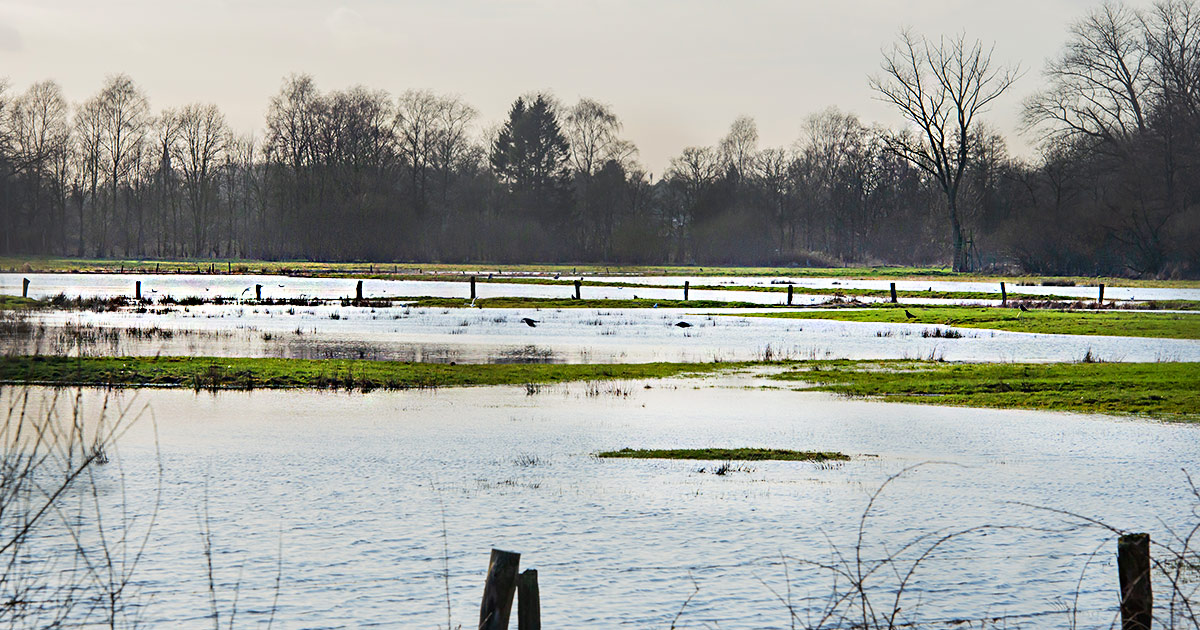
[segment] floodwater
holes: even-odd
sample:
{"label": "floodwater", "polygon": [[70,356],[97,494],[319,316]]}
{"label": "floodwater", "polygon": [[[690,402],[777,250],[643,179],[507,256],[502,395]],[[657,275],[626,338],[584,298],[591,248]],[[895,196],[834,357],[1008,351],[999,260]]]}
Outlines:
{"label": "floodwater", "polygon": [[[722,286],[774,286],[782,289],[787,284],[795,285],[799,292],[804,288],[888,290],[892,282],[899,291],[924,291],[983,292],[1000,294],[999,282],[924,280],[886,280],[760,276],[733,277],[727,276],[615,276],[588,278],[599,283],[604,281],[682,286],[685,280],[693,285]],[[1105,286],[1105,299],[1128,300],[1200,300],[1200,288],[1168,288]],[[1098,299],[1098,286],[1051,286],[1018,284],[1018,279],[1006,283],[1006,292],[1039,295],[1056,295],[1091,300]]]}
{"label": "floodwater", "polygon": [[[102,504],[114,513],[124,497],[127,517],[143,525],[154,509],[161,474],[161,504],[135,581],[146,627],[211,627],[200,526],[207,511],[220,611],[227,616],[236,593],[239,626],[264,627],[273,608],[275,628],[443,627],[448,587],[453,625],[474,624],[491,547],[522,552],[522,568],[538,568],[545,627],[662,628],[675,627],[741,629],[790,626],[785,593],[805,620],[830,592],[830,580],[798,560],[829,561],[832,544],[852,556],[858,521],[872,491],[905,467],[927,463],[898,477],[881,496],[865,527],[864,559],[874,559],[921,535],[986,525],[994,528],[950,540],[921,565],[901,606],[911,621],[1014,617],[1000,627],[1067,627],[1066,609],[1078,608],[1078,628],[1108,628],[1116,613],[1115,541],[1109,531],[1068,527],[1075,521],[1028,505],[1069,510],[1165,541],[1165,529],[1185,524],[1192,502],[1181,469],[1200,469],[1200,426],[1046,412],[983,410],[851,401],[819,393],[760,388],[762,379],[725,377],[714,379],[557,386],[529,396],[521,386],[355,395],[311,392],[194,393],[178,390],[113,393],[85,390],[85,413],[95,414],[106,394],[131,412],[148,409],[120,440],[113,463],[96,468]],[[748,471],[711,475],[712,462],[601,460],[592,455],[604,449],[744,446],[843,451],[854,459],[836,467],[794,462],[753,462]],[[886,569],[868,586],[882,608],[894,582]],[[9,387],[0,396],[7,406],[16,392]]]}
{"label": "floodwater", "polygon": [[[254,296],[255,285],[262,285],[262,297],[277,299],[302,298],[338,299],[355,295],[357,280],[348,278],[323,278],[257,275],[155,274],[26,274],[0,273],[0,294],[20,295],[23,279],[30,279],[29,296],[41,298],[59,295],[90,297],[134,296],[136,281],[142,281],[143,296],[155,300],[168,295],[178,299],[190,297],[235,299]],[[685,280],[693,286],[774,287],[778,292],[690,289],[689,297],[695,300],[736,301],[767,305],[785,304],[787,283],[797,286],[792,304],[800,306],[821,304],[833,298],[829,295],[804,295],[803,288],[887,290],[891,281],[824,278],[641,276],[616,276],[608,277],[583,277],[581,296],[587,299],[682,299]],[[384,298],[427,296],[469,298],[470,288],[467,282],[442,280],[433,275],[430,280],[363,280],[364,296]],[[999,283],[948,281],[895,281],[898,290],[984,292],[997,294],[996,300],[976,300],[905,297],[905,303],[930,304],[999,304]],[[477,276],[477,297],[503,297],[569,298],[574,296],[573,286],[489,282],[487,276]],[[1200,289],[1125,287],[1106,287],[1105,299],[1134,300],[1200,300]],[[1021,286],[1009,283],[1009,293],[1068,296],[1095,300],[1098,296],[1098,287]],[[594,286],[596,282],[678,286],[672,288]],[[857,297],[861,301],[879,301],[885,298]]]}
{"label": "floodwater", "polygon": [[[374,308],[331,305],[308,307],[219,305],[151,309],[141,314],[128,307],[114,312],[37,311],[27,316],[34,329],[18,335],[0,336],[0,353],[101,356],[166,355],[365,359],[473,363],[522,362],[586,363],[687,362],[778,359],[929,359],[1024,362],[1073,361],[1090,354],[1107,361],[1200,361],[1200,340],[1029,334],[966,328],[956,329],[962,338],[938,337],[950,327],[915,324],[865,323],[749,317],[743,309],[560,309]],[[527,317],[539,322],[531,328],[520,320]]]}

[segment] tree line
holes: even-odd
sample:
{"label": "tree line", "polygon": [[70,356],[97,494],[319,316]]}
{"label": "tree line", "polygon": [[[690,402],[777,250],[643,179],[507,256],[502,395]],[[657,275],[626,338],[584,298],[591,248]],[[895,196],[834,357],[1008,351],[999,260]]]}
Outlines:
{"label": "tree line", "polygon": [[68,103],[57,83],[45,80],[19,92],[0,82],[0,254],[105,257],[228,258],[442,261],[594,261],[629,263],[810,265],[851,263],[952,264],[957,270],[1016,269],[1032,273],[1200,275],[1200,10],[1193,1],[1165,0],[1142,12],[1117,3],[1101,5],[1072,25],[1062,52],[1044,68],[1044,88],[1024,102],[1026,132],[1039,138],[1037,156],[1018,160],[981,116],[1018,79],[1019,70],[992,63],[990,49],[961,37],[933,39],[902,32],[870,84],[907,122],[900,130],[869,124],[835,107],[807,117],[800,138],[788,147],[761,147],[754,119],[740,116],[713,145],[684,148],[657,179],[645,170],[612,107],[587,97],[569,105],[546,93],[519,96],[499,126],[487,129],[472,106],[455,96],[411,89],[398,96],[363,87],[323,92],[308,75],[289,76],[268,103],[262,135],[235,135],[217,105],[200,103],[154,112],[144,91],[127,75],[110,76],[96,95],[81,103]]}

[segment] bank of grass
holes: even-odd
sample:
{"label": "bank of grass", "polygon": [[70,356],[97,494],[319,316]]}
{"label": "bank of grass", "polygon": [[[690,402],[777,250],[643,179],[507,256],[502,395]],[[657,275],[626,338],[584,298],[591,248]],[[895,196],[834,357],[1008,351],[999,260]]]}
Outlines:
{"label": "bank of grass", "polygon": [[1188,339],[1200,339],[1200,313],[1167,313],[1140,311],[1089,311],[1034,309],[1024,312],[1016,308],[980,307],[927,307],[911,305],[902,305],[898,307],[757,313],[748,316],[774,317],[794,319],[819,319],[858,322],[933,324],[969,328],[1052,334],[1095,335]]}
{"label": "bank of grass", "polygon": [[42,305],[37,299],[0,294],[0,310],[27,310],[37,308]]}
{"label": "bank of grass", "polygon": [[446,387],[537,383],[550,384],[563,382],[660,378],[692,374],[709,374],[734,368],[743,364],[725,363],[568,364],[503,364],[461,365],[360,360],[316,360],[269,358],[157,357],[89,357],[11,356],[0,358],[0,383],[118,387],[178,387],[208,390],[239,389],[327,389],[356,391],[417,389]]}
{"label": "bank of grass", "polygon": [[837,461],[846,461],[850,459],[847,455],[837,452],[803,451],[780,449],[754,448],[717,448],[695,449],[637,449],[626,448],[616,451],[603,451],[596,455],[601,458],[663,459],[682,460],[747,461],[807,461],[814,462]]}
{"label": "bank of grass", "polygon": [[932,361],[813,361],[792,364],[771,378],[809,383],[813,389],[850,396],[877,398],[884,401],[974,407],[1049,410],[1109,414],[1139,414],[1167,420],[1195,422],[1200,420],[1200,363],[1114,363],[1092,362],[1037,364],[981,363],[948,363]]}
{"label": "bank of grass", "polygon": [[18,272],[125,272],[203,273],[211,269],[216,273],[253,273],[312,276],[379,274],[465,275],[512,274],[713,276],[767,276],[813,278],[942,280],[952,279],[996,282],[1005,281],[1014,286],[1022,283],[1041,284],[1045,281],[1092,285],[1102,281],[1110,286],[1200,288],[1200,280],[1172,280],[1086,277],[1006,276],[953,271],[947,267],[877,266],[847,267],[696,266],[658,265],[439,263],[276,261],[228,259],[156,260],[85,259],[52,257],[0,257],[0,269]]}

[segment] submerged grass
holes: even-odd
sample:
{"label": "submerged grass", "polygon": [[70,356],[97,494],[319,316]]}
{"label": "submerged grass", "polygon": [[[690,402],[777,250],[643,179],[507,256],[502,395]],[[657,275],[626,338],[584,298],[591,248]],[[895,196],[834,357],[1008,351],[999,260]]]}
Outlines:
{"label": "submerged grass", "polygon": [[[475,299],[474,307],[483,308],[571,308],[594,309],[638,308],[770,308],[770,305],[736,301],[642,299],[588,299],[517,297],[495,297]],[[450,308],[471,306],[470,302],[460,298],[422,297],[402,300],[413,307],[431,307]]]}
{"label": "submerged grass", "polygon": [[[879,308],[751,314],[751,316],[866,322],[927,324],[1033,333],[1191,339],[1200,339],[1200,314],[1164,313],[1133,311],[1083,311],[1034,309],[1024,312],[1014,308],[948,307],[922,307],[909,305],[901,308]],[[906,310],[915,316],[909,319]]]}
{"label": "submerged grass", "polygon": [[560,364],[502,364],[468,365],[332,359],[321,360],[265,358],[161,357],[92,357],[11,356],[0,358],[0,383],[129,387],[146,386],[180,387],[209,390],[274,388],[279,389],[339,389],[359,391],[486,385],[528,384],[672,377],[687,374],[708,374],[737,367],[732,363]]}
{"label": "submerged grass", "polygon": [[872,397],[887,401],[975,407],[1010,408],[1113,414],[1142,414],[1173,421],[1200,421],[1200,363],[1103,363],[1092,357],[1092,362],[1036,364],[980,363],[949,363],[925,361],[816,361],[793,364],[784,372],[772,375],[774,379],[812,383],[815,389],[851,396]]}
{"label": "submerged grass", "polygon": [[717,448],[695,449],[638,449],[625,448],[615,451],[606,451],[596,454],[601,458],[671,459],[678,460],[756,461],[846,461],[850,459],[847,455],[837,452],[803,451],[761,448]]}

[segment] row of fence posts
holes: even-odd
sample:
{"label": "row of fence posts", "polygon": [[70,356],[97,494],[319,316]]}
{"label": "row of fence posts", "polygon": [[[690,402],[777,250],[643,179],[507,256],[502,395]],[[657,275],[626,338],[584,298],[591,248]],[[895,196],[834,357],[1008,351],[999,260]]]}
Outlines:
{"label": "row of fence posts", "polygon": [[[476,299],[476,276],[470,276],[470,299],[473,303]],[[1001,306],[1007,306],[1006,282],[1000,282]],[[358,280],[356,290],[356,301],[363,302],[363,280]],[[898,303],[896,283],[892,282],[890,286],[890,303]],[[29,278],[23,278],[22,285],[22,297],[28,297],[30,282]],[[793,305],[794,286],[789,284],[787,288],[787,306]],[[582,280],[574,280],[575,299],[581,299],[581,292]],[[1103,304],[1104,300],[1105,284],[1098,284],[1098,304]],[[683,287],[683,301],[689,301],[690,281],[685,281]],[[141,281],[135,281],[135,299],[141,300]],[[261,291],[262,285],[256,285],[256,299],[261,301]]]}
{"label": "row of fence posts", "polygon": [[[519,572],[520,554],[492,548],[480,611],[479,630],[507,630],[516,593],[518,630],[540,630],[540,596],[537,571],[532,569]],[[1151,574],[1150,535],[1145,533],[1125,534],[1118,538],[1117,552],[1122,630],[1151,630],[1153,607]]]}

